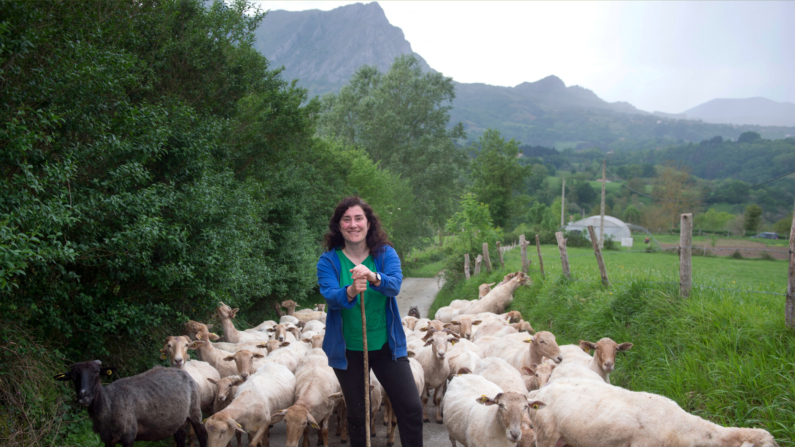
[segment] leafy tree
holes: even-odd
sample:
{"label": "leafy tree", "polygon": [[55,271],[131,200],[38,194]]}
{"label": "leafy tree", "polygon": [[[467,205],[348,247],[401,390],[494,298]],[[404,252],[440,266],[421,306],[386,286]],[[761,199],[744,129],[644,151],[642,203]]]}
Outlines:
{"label": "leafy tree", "polygon": [[792,225],[792,221],[793,219],[791,214],[786,217],[777,221],[774,225],[774,230],[777,234],[782,235],[785,237],[789,237]]}
{"label": "leafy tree", "polygon": [[576,194],[576,202],[582,205],[589,205],[597,199],[598,195],[597,191],[591,186],[589,182],[585,181],[578,181],[573,184],[573,189]]}
{"label": "leafy tree", "polygon": [[691,211],[700,203],[697,193],[692,187],[692,182],[689,167],[668,160],[665,165],[660,168],[654,190],[654,195],[660,199],[657,205],[663,209],[668,214],[672,229],[675,227],[681,213]]}
{"label": "leafy tree", "polygon": [[441,228],[456,206],[462,186],[461,176],[467,162],[464,150],[455,144],[456,140],[464,137],[463,127],[460,123],[448,129],[450,105],[455,96],[453,80],[438,73],[422,73],[419,62],[413,55],[398,56],[387,73],[381,73],[375,66],[364,66],[354,74],[349,84],[343,87],[338,94],[326,94],[322,100],[322,111],[318,123],[318,135],[338,139],[348,145],[363,148],[376,163],[410,181],[415,196],[423,211],[420,215],[425,224]]}
{"label": "leafy tree", "polygon": [[631,188],[635,191],[640,193],[644,193],[645,195],[645,183],[641,178],[637,177],[633,177],[632,179],[627,182],[627,186]]}
{"label": "leafy tree", "polygon": [[751,143],[757,140],[761,139],[761,135],[757,132],[750,131],[746,131],[746,132],[741,133],[737,141],[740,143]]}
{"label": "leafy tree", "polygon": [[639,225],[641,221],[641,214],[640,210],[636,207],[630,203],[624,211],[622,215],[622,219],[623,221],[637,225]]}
{"label": "leafy tree", "polygon": [[704,213],[695,215],[694,222],[697,227],[710,230],[724,230],[729,222],[734,218],[733,214],[726,212],[719,212],[713,208]]}
{"label": "leafy tree", "polygon": [[520,165],[517,158],[518,144],[513,140],[506,142],[496,130],[487,130],[481,136],[474,152],[471,175],[473,182],[471,189],[479,201],[489,205],[489,209],[495,224],[500,227],[506,227],[510,220],[516,207],[515,196],[524,189],[524,181],[530,172],[528,168]]}
{"label": "leafy tree", "polygon": [[446,274],[449,278],[454,279],[461,276],[463,256],[468,253],[472,256],[482,253],[482,243],[488,243],[494,254],[489,253],[493,260],[496,253],[496,241],[501,240],[503,235],[502,230],[494,227],[488,205],[478,201],[475,195],[467,192],[462,198],[458,210],[448,221],[445,230],[455,235],[452,252],[446,263],[448,268]]}
{"label": "leafy tree", "polygon": [[745,208],[744,218],[743,223],[743,230],[753,232],[757,231],[761,223],[762,208],[755,204],[751,204]]}

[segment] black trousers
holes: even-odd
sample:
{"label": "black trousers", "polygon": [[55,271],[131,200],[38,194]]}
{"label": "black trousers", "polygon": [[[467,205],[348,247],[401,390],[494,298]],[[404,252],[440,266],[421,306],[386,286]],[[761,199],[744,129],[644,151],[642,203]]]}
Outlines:
{"label": "black trousers", "polygon": [[[371,369],[380,382],[392,405],[397,419],[400,439],[403,447],[423,447],[422,433],[423,427],[422,406],[407,357],[401,357],[394,361],[387,343],[378,351],[369,351],[368,362]],[[364,447],[366,443],[366,425],[365,409],[363,352],[346,350],[348,365],[347,370],[333,369],[340,383],[347,407],[348,432],[352,447]]]}

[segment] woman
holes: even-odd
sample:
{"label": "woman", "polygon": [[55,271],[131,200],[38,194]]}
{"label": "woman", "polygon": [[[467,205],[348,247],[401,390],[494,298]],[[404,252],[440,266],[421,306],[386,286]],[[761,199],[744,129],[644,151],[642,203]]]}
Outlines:
{"label": "woman", "polygon": [[422,408],[407,356],[406,342],[396,300],[402,281],[400,261],[371,207],[358,197],[349,197],[342,200],[336,208],[329,224],[329,230],[325,237],[326,252],[320,257],[317,268],[320,291],[329,304],[323,348],[338,379],[347,405],[348,429],[352,447],[364,447],[366,442],[363,350],[362,327],[359,294],[364,291],[367,326],[367,340],[369,365],[389,397],[397,418],[401,443],[405,447],[422,447]]}

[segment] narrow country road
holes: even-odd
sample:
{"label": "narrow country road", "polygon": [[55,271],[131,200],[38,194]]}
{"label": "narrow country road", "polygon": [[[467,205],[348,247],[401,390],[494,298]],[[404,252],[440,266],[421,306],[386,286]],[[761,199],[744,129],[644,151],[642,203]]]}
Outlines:
{"label": "narrow country road", "polygon": [[[408,309],[412,306],[417,306],[422,317],[427,317],[428,311],[443,283],[438,278],[404,278],[399,296],[397,298],[401,317],[407,315]],[[450,443],[447,432],[443,425],[432,422],[424,424],[423,431],[424,447],[449,447]],[[386,428],[383,424],[383,410],[378,410],[375,429],[375,437],[371,439],[371,447],[386,447]],[[272,447],[284,447],[286,442],[286,425],[282,422],[271,427],[269,440]],[[349,446],[350,444],[342,444],[339,437],[334,435],[337,425],[335,415],[331,420],[329,426],[329,447]],[[434,421],[436,408],[430,398],[428,404],[428,413],[432,421]],[[315,447],[317,430],[311,429],[310,434],[310,445]],[[395,447],[401,447],[399,433],[395,435]],[[244,445],[247,445],[247,440],[244,435]]]}

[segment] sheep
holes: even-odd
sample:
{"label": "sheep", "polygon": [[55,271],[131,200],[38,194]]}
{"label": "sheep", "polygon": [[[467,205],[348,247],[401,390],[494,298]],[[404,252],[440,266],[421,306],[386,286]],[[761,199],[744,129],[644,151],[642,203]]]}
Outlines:
{"label": "sheep", "polygon": [[452,345],[447,354],[448,363],[450,367],[450,373],[448,377],[450,380],[455,373],[456,375],[461,368],[468,368],[471,372],[482,359],[482,350],[475,344],[465,339],[461,339],[451,343]]}
{"label": "sheep", "polygon": [[504,322],[508,324],[517,323],[524,321],[522,316],[520,312],[515,310],[504,313],[499,314],[492,312],[481,312],[476,314],[477,318],[482,320],[485,322],[494,320],[498,320]]}
{"label": "sheep", "polygon": [[417,322],[419,319],[413,316],[406,316],[402,318],[402,322],[403,326],[413,331]]}
{"label": "sheep", "polygon": [[631,391],[599,381],[575,379],[558,379],[538,391],[534,397],[549,403],[544,411],[530,409],[530,416],[533,422],[538,447],[550,447],[564,443],[581,447],[612,446],[688,446],[713,447],[779,447],[769,432],[759,429],[723,427],[686,412],[675,402],[663,396],[644,392]]}
{"label": "sheep", "polygon": [[322,348],[322,344],[324,339],[324,335],[318,334],[316,334],[307,339],[303,339],[302,341],[308,344],[310,348],[310,349],[321,348]]}
{"label": "sheep", "polygon": [[[289,346],[285,346],[286,349],[279,349],[270,353],[263,361],[263,363],[275,363],[280,364],[288,368],[288,369],[292,374],[296,369],[299,361],[305,352],[305,351],[300,352],[289,348]],[[290,342],[283,342],[282,345],[286,345]]]}
{"label": "sheep", "polygon": [[413,331],[414,330],[415,332],[419,332],[421,328],[427,327],[431,320],[427,318],[421,318],[416,321]]}
{"label": "sheep", "polygon": [[386,394],[382,386],[371,369],[370,374],[370,391],[369,395],[370,405],[370,429],[371,437],[376,437],[375,425],[376,415],[381,406],[383,398]]}
{"label": "sheep", "polygon": [[[616,355],[618,351],[627,351],[633,347],[633,343],[624,343],[618,344],[609,338],[603,338],[597,342],[593,343],[588,341],[580,340],[579,345],[565,345],[560,348],[563,355],[563,362],[579,362],[586,366],[598,374],[606,383],[610,383],[609,378],[609,374],[614,370],[615,366]],[[584,352],[583,347],[595,350],[593,357]]]}
{"label": "sheep", "polygon": [[478,288],[478,299],[480,299],[484,297],[491,291],[491,287],[492,287],[497,283],[492,283],[488,284],[486,283],[482,283]]}
{"label": "sheep", "polygon": [[272,320],[266,320],[255,327],[251,329],[247,329],[246,331],[260,331],[265,332],[270,328],[278,324],[276,321]]}
{"label": "sheep", "polygon": [[481,360],[472,371],[472,374],[481,376],[500,387],[504,391],[510,391],[525,395],[528,391],[521,374],[517,370],[502,359],[493,357],[488,357]]}
{"label": "sheep", "polygon": [[434,403],[437,407],[436,416],[436,422],[442,424],[442,415],[440,403],[450,371],[448,362],[446,358],[447,346],[449,342],[457,339],[448,332],[429,329],[424,339],[425,343],[424,347],[416,354],[415,358],[422,365],[425,380],[424,389],[422,393],[423,417],[423,422],[429,422],[426,410],[429,390],[434,388]]}
{"label": "sheep", "polygon": [[205,330],[201,330],[196,334],[197,339],[194,343],[195,348],[200,353],[203,360],[208,363],[217,370],[221,378],[231,376],[237,374],[237,370],[234,364],[224,360],[230,353],[226,351],[215,349],[213,345],[209,340],[215,335],[210,333]]}
{"label": "sheep", "polygon": [[79,404],[86,408],[93,423],[93,429],[106,446],[114,446],[119,443],[126,447],[132,446],[135,441],[157,441],[173,436],[178,447],[184,447],[186,434],[182,427],[189,422],[197,435],[201,447],[207,447],[207,433],[201,423],[200,396],[198,386],[187,372],[176,368],[157,367],[137,375],[117,380],[103,387],[100,378],[111,376],[117,369],[113,367],[101,367],[101,362],[97,360],[73,364],[68,372],[56,375],[55,380],[73,383]]}
{"label": "sheep", "polygon": [[319,303],[317,304],[315,304],[315,311],[325,312],[326,303]]}
{"label": "sheep", "polygon": [[553,362],[546,360],[540,364],[534,364],[528,367],[526,366],[522,367],[521,373],[527,390],[530,391],[536,390],[547,384],[551,379],[551,377],[554,372],[559,366]]}
{"label": "sheep", "polygon": [[[213,324],[206,324],[192,320],[185,323],[183,335],[187,336],[193,340],[196,340],[196,334],[199,330],[203,329],[208,332],[213,328]],[[217,340],[221,337],[217,337],[212,340]]]}
{"label": "sheep", "polygon": [[206,379],[220,380],[220,376],[217,370],[208,363],[203,361],[190,360],[188,349],[197,349],[196,341],[192,341],[188,336],[171,336],[166,339],[163,349],[161,349],[161,359],[168,359],[171,366],[181,369],[187,372],[197,384],[199,389],[201,410],[205,412],[211,411],[215,400],[215,389]]}
{"label": "sheep", "polygon": [[328,360],[322,349],[313,349],[302,358],[296,370],[295,378],[296,382],[294,405],[274,413],[271,423],[277,423],[283,419],[287,426],[286,447],[297,447],[302,434],[305,436],[304,444],[308,444],[309,426],[320,430],[320,437],[324,446],[328,447],[328,430],[329,420],[334,411],[336,402],[328,396],[341,391],[338,380],[332,368],[328,366]]}
{"label": "sheep", "polygon": [[[217,413],[226,408],[233,400],[239,385],[243,384],[244,380],[239,376],[232,376],[217,380],[208,378],[207,380],[216,387],[216,398],[213,404],[212,411],[211,413]],[[237,446],[242,446],[242,432],[236,431]]]}
{"label": "sheep", "polygon": [[[494,337],[485,337],[476,343],[482,348],[485,357],[499,357],[506,361],[517,369],[521,371],[523,366],[529,366],[542,363],[543,357],[547,357],[556,363],[560,363],[563,359],[553,334],[546,331],[541,331],[523,341],[525,343],[509,338],[490,340]],[[487,349],[480,345],[492,340]],[[525,348],[528,343],[529,347]]]}
{"label": "sheep", "polygon": [[260,341],[237,343],[220,342],[216,342],[212,344],[214,348],[220,350],[228,352],[232,354],[240,350],[244,349],[249,350],[255,352],[259,352],[266,356],[268,352],[266,349],[257,347],[264,342],[260,340]]}
{"label": "sheep", "polygon": [[[462,309],[449,306],[438,308],[435,314],[435,318],[444,323],[449,323],[455,318],[462,313]],[[467,305],[461,307],[469,306]]]}
{"label": "sheep", "polygon": [[261,354],[246,350],[240,350],[233,354],[224,358],[223,360],[229,362],[234,362],[238,373],[244,381],[251,375],[257,371],[259,367],[260,367],[266,363],[259,359],[263,359],[266,357]]}
{"label": "sheep", "polygon": [[509,391],[505,392],[497,385],[478,375],[466,374],[455,377],[451,382],[442,404],[445,415],[444,420],[452,447],[456,447],[456,441],[467,447],[515,447],[523,436],[522,423],[529,406],[540,409],[546,404],[538,400],[529,401],[524,393]]}
{"label": "sheep", "polygon": [[483,312],[493,312],[499,314],[503,313],[505,308],[513,301],[513,293],[516,288],[527,283],[530,279],[527,275],[522,272],[517,272],[516,276],[505,283],[493,289],[485,296],[481,299],[472,303],[461,310],[460,314],[477,314]]}
{"label": "sheep", "polygon": [[317,320],[325,323],[326,317],[326,313],[322,311],[314,311],[306,309],[298,312],[295,311],[295,308],[299,306],[295,301],[291,300],[286,300],[281,303],[281,307],[285,307],[288,311],[288,315],[296,318],[300,321],[307,322],[313,320]]}
{"label": "sheep", "polygon": [[271,339],[277,340],[280,342],[288,341],[286,342],[294,342],[300,339],[300,332],[297,326],[290,324],[284,323],[279,323],[266,331],[271,335]]}
{"label": "sheep", "polygon": [[[477,326],[481,324],[482,320],[478,319],[473,315],[460,315],[443,326],[447,327],[457,333],[462,337],[464,337],[468,340],[471,339],[473,331],[473,326]],[[457,326],[457,330],[453,328]]]}
{"label": "sheep", "polygon": [[[604,382],[604,379],[597,373],[591,369],[589,367],[578,362],[573,362],[569,363],[563,363],[554,369],[548,379],[548,382],[552,382],[561,379],[573,379],[594,380],[600,382]],[[539,388],[544,385],[539,383]]]}
{"label": "sheep", "polygon": [[302,322],[297,317],[290,315],[284,315],[280,317],[279,323],[282,324],[287,324],[298,325]]}
{"label": "sheep", "polygon": [[208,433],[209,447],[225,447],[231,439],[234,432],[243,431],[249,433],[249,446],[256,446],[261,440],[266,447],[268,443],[267,432],[271,421],[272,415],[281,409],[290,407],[294,402],[294,393],[296,385],[295,376],[283,365],[270,363],[263,366],[244,383],[240,385],[233,401],[223,410],[206,419],[204,423]]}
{"label": "sheep", "polygon": [[219,302],[219,306],[216,310],[217,315],[221,323],[224,334],[224,338],[226,342],[237,343],[255,341],[267,341],[268,337],[267,333],[256,331],[252,332],[238,331],[233,324],[232,320],[236,315],[239,310],[238,308],[233,309],[222,302]]}
{"label": "sheep", "polygon": [[302,333],[306,331],[314,331],[320,333],[325,332],[325,323],[315,320],[311,320],[313,321],[306,322],[302,329]]}
{"label": "sheep", "polygon": [[[394,411],[387,395],[384,393],[385,410],[384,411],[384,425],[388,426],[387,433],[387,447],[391,447],[394,445],[395,429],[397,426],[397,420]],[[415,358],[415,352],[408,352],[408,358],[415,385],[421,397],[425,387],[424,371],[422,365]]]}

